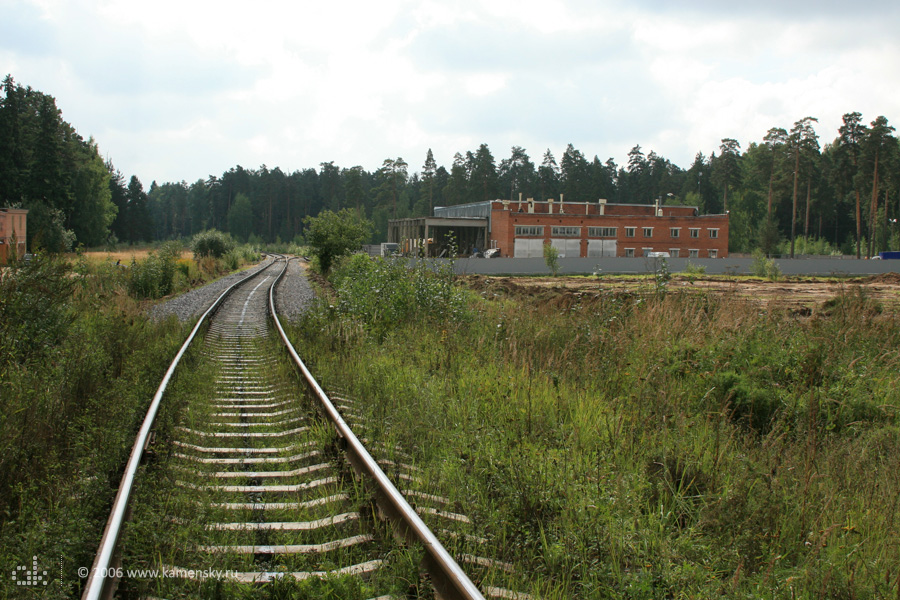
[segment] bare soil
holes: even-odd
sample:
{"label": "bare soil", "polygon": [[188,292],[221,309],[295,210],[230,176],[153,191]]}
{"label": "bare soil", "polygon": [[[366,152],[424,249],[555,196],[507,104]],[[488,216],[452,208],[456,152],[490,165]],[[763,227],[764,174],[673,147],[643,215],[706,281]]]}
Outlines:
{"label": "bare soil", "polygon": [[[825,278],[782,278],[779,282],[742,277],[691,277],[674,274],[667,284],[667,289],[672,292],[703,293],[735,297],[770,308],[780,307],[806,315],[825,306],[835,299],[849,295],[862,296],[881,305],[885,309],[900,310],[900,274],[888,273],[869,277],[845,279]],[[558,306],[566,306],[611,295],[635,295],[650,294],[656,292],[656,283],[652,277],[551,277],[493,277],[470,274],[463,279],[470,288],[488,294],[534,300]]]}

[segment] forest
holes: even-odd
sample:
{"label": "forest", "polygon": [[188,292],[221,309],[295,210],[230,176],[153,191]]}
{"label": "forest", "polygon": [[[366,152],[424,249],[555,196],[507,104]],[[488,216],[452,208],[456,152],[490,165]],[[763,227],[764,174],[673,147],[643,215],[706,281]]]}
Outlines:
{"label": "forest", "polygon": [[402,158],[387,158],[374,173],[360,166],[341,167],[332,161],[287,173],[276,167],[243,168],[240,164],[222,173],[188,182],[152,182],[146,190],[137,175],[127,176],[101,158],[94,139],[85,140],[62,117],[54,97],[20,85],[7,75],[0,100],[0,205],[29,209],[29,246],[56,250],[184,238],[208,229],[226,231],[241,242],[269,243],[303,240],[305,218],[325,210],[354,209],[375,223],[372,242],[385,241],[388,219],[427,216],[436,207],[500,198],[559,198],[577,202],[605,199],[609,202],[646,204],[656,201],[697,206],[702,214],[730,214],[730,252],[845,254],[868,257],[881,250],[900,249],[900,143],[886,117],[878,116],[868,124],[860,112],[848,112],[831,142],[818,138],[815,116],[772,127],[760,141],[750,141],[745,149],[737,139],[726,138],[708,155],[699,151],[686,169],[636,144],[627,154],[627,165],[589,155],[569,144],[558,158],[547,148],[537,162],[520,146],[511,147],[508,157],[497,160],[487,144],[455,154],[451,167],[438,166],[429,148],[418,171]]}

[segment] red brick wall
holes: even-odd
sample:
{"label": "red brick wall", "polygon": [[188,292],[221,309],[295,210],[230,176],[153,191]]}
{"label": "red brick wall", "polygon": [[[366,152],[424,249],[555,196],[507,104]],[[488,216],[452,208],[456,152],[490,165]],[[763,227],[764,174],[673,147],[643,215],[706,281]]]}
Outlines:
{"label": "red brick wall", "polygon": [[[514,256],[516,225],[544,226],[543,239],[549,243],[553,226],[581,227],[581,257],[587,257],[587,239],[612,239],[608,238],[588,238],[588,227],[616,227],[617,256],[626,256],[626,248],[635,248],[634,256],[642,256],[642,248],[668,252],[673,248],[679,248],[681,258],[687,258],[691,249],[698,249],[698,258],[708,258],[711,249],[716,251],[718,259],[728,257],[728,215],[695,216],[693,207],[661,207],[664,216],[653,216],[656,208],[651,205],[605,205],[604,216],[598,215],[599,207],[596,203],[588,204],[567,203],[563,205],[564,214],[559,214],[559,203],[553,203],[552,214],[546,211],[549,207],[547,203],[535,203],[535,214],[528,214],[527,203],[522,203],[523,212],[518,212],[519,202],[509,202],[509,209],[505,210],[501,202],[495,202],[492,207],[491,224],[491,238],[501,250],[501,255],[505,257]],[[626,227],[635,227],[635,237],[626,237]],[[642,231],[646,227],[653,228],[652,237],[645,238]],[[690,228],[699,229],[699,238],[690,238]],[[680,228],[679,238],[673,238],[670,232],[671,228]],[[718,238],[710,238],[710,229],[718,229]]]}
{"label": "red brick wall", "polygon": [[0,249],[0,264],[6,264],[6,260],[11,250],[9,244],[14,231],[16,237],[18,249],[17,256],[21,258],[26,253],[27,221],[27,210],[19,209],[2,209],[0,212],[0,240],[4,241]]}

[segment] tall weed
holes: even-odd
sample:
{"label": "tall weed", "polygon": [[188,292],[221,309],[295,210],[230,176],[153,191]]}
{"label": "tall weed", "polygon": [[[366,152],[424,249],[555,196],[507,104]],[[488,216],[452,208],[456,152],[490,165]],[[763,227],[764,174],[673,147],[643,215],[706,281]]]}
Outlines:
{"label": "tall weed", "polygon": [[[355,258],[338,283],[335,308],[302,321],[293,338],[324,384],[364,398],[372,438],[411,454],[430,490],[446,496],[475,521],[474,533],[490,541],[478,550],[517,565],[514,588],[564,597],[895,597],[900,560],[896,552],[900,414],[895,395],[900,323],[851,297],[806,320],[775,310],[762,311],[738,298],[675,293],[645,297],[609,296],[559,309],[554,303],[466,296],[468,319],[463,327],[442,327],[421,316],[390,320],[390,330],[362,327],[336,345],[331,337],[364,315],[370,324],[391,311],[382,304],[393,280],[371,275],[380,265]],[[397,302],[416,296],[407,292]]]}
{"label": "tall weed", "polygon": [[[151,325],[124,291],[123,269],[112,264],[95,269],[72,271],[67,264],[39,256],[30,265],[4,272],[0,278],[0,454],[0,562],[12,571],[16,565],[29,565],[36,556],[40,567],[51,572],[49,585],[39,591],[47,598],[75,597],[82,582],[75,570],[91,563],[135,433],[161,376],[182,340],[185,330],[175,321]],[[22,590],[8,576],[0,579],[0,597],[21,597]]]}
{"label": "tall weed", "polygon": [[176,269],[176,264],[181,254],[181,245],[177,242],[167,242],[156,252],[151,252],[145,260],[141,261],[132,260],[130,267],[129,292],[137,299],[155,299],[169,294],[173,291]]}
{"label": "tall weed", "polygon": [[332,278],[336,294],[335,310],[340,314],[382,338],[392,329],[402,324],[422,320],[446,323],[458,322],[465,318],[464,294],[453,285],[454,273],[449,265],[420,260],[411,264],[404,258],[378,258],[374,260],[365,255],[357,254],[346,258],[337,268]]}
{"label": "tall weed", "polygon": [[751,267],[751,273],[756,276],[767,279],[771,281],[777,281],[781,279],[782,273],[780,268],[773,259],[767,257],[760,251],[758,250],[753,253],[754,261]]}

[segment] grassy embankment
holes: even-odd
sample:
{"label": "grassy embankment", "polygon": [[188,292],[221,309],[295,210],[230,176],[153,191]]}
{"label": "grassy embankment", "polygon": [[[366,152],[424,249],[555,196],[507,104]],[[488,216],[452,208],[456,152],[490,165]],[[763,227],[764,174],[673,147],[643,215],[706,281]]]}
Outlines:
{"label": "grassy embankment", "polygon": [[341,388],[364,404],[371,437],[399,445],[424,472],[425,487],[448,497],[475,522],[471,532],[488,539],[484,547],[444,542],[460,551],[490,556],[516,565],[516,575],[489,569],[480,579],[550,598],[707,598],[711,597],[834,598],[893,598],[900,594],[898,381],[900,326],[895,315],[851,287],[806,318],[770,306],[768,310],[735,297],[656,289],[644,294],[622,293],[556,302],[453,289],[449,273],[434,275],[354,258],[335,274],[336,295],[310,314],[292,336],[326,388]]}
{"label": "grassy embankment", "polygon": [[[77,575],[78,567],[90,567],[136,431],[167,366],[186,335],[185,326],[173,320],[162,323],[149,322],[142,310],[142,300],[189,287],[199,281],[187,276],[198,266],[181,267],[178,259],[160,258],[182,252],[173,246],[121,267],[112,258],[97,261],[84,256],[68,260],[39,256],[29,264],[0,270],[0,563],[6,575],[0,578],[0,598],[15,598],[32,591],[36,597],[61,598],[75,596],[84,580]],[[32,570],[34,559],[48,586],[18,587],[10,575],[20,566]],[[165,410],[158,425],[164,429],[172,418]]]}

